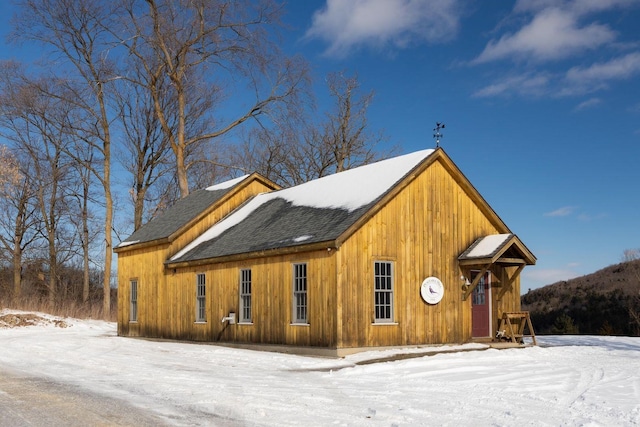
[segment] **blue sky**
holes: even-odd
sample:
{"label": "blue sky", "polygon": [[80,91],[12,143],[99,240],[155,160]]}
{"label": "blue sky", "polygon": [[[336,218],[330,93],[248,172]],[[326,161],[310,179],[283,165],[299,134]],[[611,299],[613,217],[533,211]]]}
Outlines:
{"label": "blue sky", "polygon": [[[376,91],[369,115],[371,129],[385,131],[389,145],[397,145],[403,153],[434,147],[433,131],[436,121],[445,123],[441,145],[499,215],[539,259],[536,266],[526,268],[522,275],[522,291],[588,273],[621,261],[624,249],[640,248],[640,30],[640,0],[517,1],[497,0],[477,1],[455,0],[290,0],[284,7],[285,32],[282,46],[287,52],[304,54],[312,67],[322,112],[324,75],[335,70],[358,75],[363,89]],[[1,44],[0,59],[24,59],[25,51],[17,47]],[[7,28],[12,9],[3,1],[0,5],[0,31]]]}
{"label": "blue sky", "polygon": [[366,0],[289,2],[285,21],[293,28],[288,49],[304,54],[313,66],[320,85],[325,73],[339,69],[358,74],[363,87],[377,93],[369,115],[371,125],[382,130],[404,153],[434,146],[433,129],[437,121],[445,123],[441,145],[505,222],[538,257],[537,265],[523,270],[522,291],[589,273],[621,261],[624,249],[640,248],[640,25],[640,2],[607,0],[550,1]]}

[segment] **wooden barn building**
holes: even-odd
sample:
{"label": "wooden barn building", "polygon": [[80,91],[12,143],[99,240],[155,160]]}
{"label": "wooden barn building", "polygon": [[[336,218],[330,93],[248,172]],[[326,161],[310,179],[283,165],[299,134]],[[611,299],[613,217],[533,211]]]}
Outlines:
{"label": "wooden barn building", "polygon": [[269,345],[338,356],[368,348],[467,342],[476,338],[494,337],[502,313],[520,311],[520,274],[524,266],[535,264],[535,257],[492,209],[441,148],[416,152],[371,164],[284,189],[255,173],[192,193],[157,218],[142,227],[115,249],[118,255],[118,334],[124,336],[219,342],[241,345]]}

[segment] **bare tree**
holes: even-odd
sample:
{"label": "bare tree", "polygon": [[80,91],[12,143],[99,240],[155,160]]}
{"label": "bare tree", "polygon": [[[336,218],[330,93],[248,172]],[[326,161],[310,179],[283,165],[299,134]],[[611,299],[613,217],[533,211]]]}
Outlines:
{"label": "bare tree", "polygon": [[229,163],[241,166],[244,171],[257,172],[269,179],[283,186],[296,185],[296,177],[290,175],[288,165],[288,158],[293,150],[297,150],[297,134],[293,137],[291,133],[279,128],[269,130],[261,128],[251,130],[244,138],[244,142],[234,147],[231,151]]}
{"label": "bare tree", "polygon": [[132,179],[130,194],[134,207],[133,225],[135,231],[143,225],[145,212],[145,203],[155,201],[150,196],[150,190],[163,176],[172,172],[168,158],[171,148],[156,115],[152,100],[148,92],[138,85],[128,84],[125,90],[121,91],[117,98],[124,134],[122,164],[131,175]]}
{"label": "bare tree", "polygon": [[637,290],[636,294],[631,296],[628,309],[629,316],[634,327],[636,335],[640,335],[640,263],[637,262],[640,260],[640,249],[628,249],[624,251],[623,258],[623,262],[631,263],[635,279],[636,290]]}
{"label": "bare tree", "polygon": [[111,183],[112,119],[110,115],[108,92],[109,86],[115,79],[114,64],[108,59],[112,46],[105,29],[111,26],[115,17],[112,3],[98,0],[23,0],[18,3],[21,7],[21,13],[16,22],[15,37],[37,41],[50,48],[56,59],[63,59],[63,71],[71,78],[66,81],[65,91],[49,94],[71,104],[84,115],[83,119],[70,122],[67,131],[72,133],[77,141],[82,141],[89,146],[101,157],[102,163],[100,168],[92,168],[92,172],[103,188],[105,209],[104,220],[104,275],[103,280],[104,296],[103,305],[104,317],[110,314],[110,300],[112,245],[113,201],[111,191]]}
{"label": "bare tree", "polygon": [[[288,109],[292,114],[299,109],[300,94],[307,84],[307,70],[305,62],[298,58],[287,58],[281,55],[276,44],[270,40],[268,31],[278,19],[280,8],[274,1],[221,0],[123,0],[123,4],[129,19],[128,29],[121,41],[146,71],[146,77],[135,81],[150,90],[154,103],[155,111],[175,155],[176,178],[182,198],[189,194],[188,171],[189,167],[188,152],[191,147],[226,135],[245,121],[271,115],[276,116],[279,109]],[[228,90],[239,80],[245,81],[249,90],[255,94],[255,101],[233,118],[225,120],[219,105],[229,94]],[[168,111],[163,101],[166,97],[164,89],[169,89],[177,109]],[[198,123],[197,132],[189,132],[189,121]],[[173,127],[170,119],[175,111],[177,119]],[[161,85],[165,78],[171,82],[169,86]]]}
{"label": "bare tree", "polygon": [[76,160],[72,165],[75,177],[76,187],[70,196],[70,202],[74,202],[70,209],[75,209],[81,215],[72,215],[68,218],[77,232],[79,240],[81,244],[82,270],[83,274],[82,283],[82,300],[85,304],[89,301],[90,291],[90,253],[92,249],[92,243],[98,234],[94,225],[95,219],[90,206],[100,206],[100,202],[93,193],[92,176],[92,171],[95,167],[93,160],[93,151],[89,147],[85,146],[86,150],[84,157],[80,151],[76,151]]}
{"label": "bare tree", "polygon": [[367,112],[374,95],[373,91],[364,94],[360,93],[361,88],[357,76],[349,76],[342,72],[329,74],[327,81],[329,92],[335,101],[334,111],[328,114],[327,121],[323,132],[320,136],[322,140],[322,145],[332,152],[335,162],[335,171],[338,172],[372,162],[378,155],[375,150],[376,145],[381,141],[382,137],[372,134],[367,127]]}
{"label": "bare tree", "polygon": [[[37,239],[39,219],[37,215],[38,210],[33,201],[35,191],[28,162],[20,162],[16,156],[8,150],[6,146],[1,146],[0,151],[0,242],[3,257],[12,265],[13,275],[12,299],[17,300],[22,296],[22,279],[23,255],[29,246]],[[1,113],[0,117],[4,117]]]}
{"label": "bare tree", "polygon": [[327,86],[333,101],[332,108],[325,113],[324,120],[314,122],[308,118],[304,121],[295,116],[292,120],[279,122],[277,130],[261,130],[251,135],[235,154],[236,161],[244,167],[255,169],[282,186],[295,185],[330,174],[360,166],[387,157],[395,150],[381,151],[378,146],[384,141],[384,137],[371,131],[367,119],[367,111],[373,99],[373,92],[361,93],[361,87],[357,77],[351,77],[343,73],[332,73],[327,78]]}
{"label": "bare tree", "polygon": [[58,267],[73,254],[75,232],[69,233],[66,225],[69,214],[67,200],[69,185],[69,168],[71,161],[63,152],[62,147],[69,143],[63,125],[67,121],[66,105],[47,95],[52,92],[47,81],[30,81],[18,66],[11,70],[7,69],[2,79],[3,103],[12,109],[3,113],[2,122],[8,130],[7,139],[13,142],[14,149],[24,154],[31,167],[30,179],[33,183],[41,224],[40,230],[46,243],[45,257],[48,274],[48,285],[49,302],[52,307],[57,299]]}

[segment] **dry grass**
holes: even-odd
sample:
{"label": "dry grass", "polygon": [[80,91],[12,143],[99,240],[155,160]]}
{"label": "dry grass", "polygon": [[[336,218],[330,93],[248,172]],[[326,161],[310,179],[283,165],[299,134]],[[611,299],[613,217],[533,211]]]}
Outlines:
{"label": "dry grass", "polygon": [[31,313],[18,314],[14,313],[9,313],[11,314],[0,315],[0,328],[9,328],[33,326],[35,325],[52,324],[57,327],[66,328],[69,326],[64,320],[51,319]]}
{"label": "dry grass", "polygon": [[74,301],[65,301],[57,303],[52,306],[46,298],[23,297],[15,301],[7,301],[0,299],[0,308],[7,308],[21,311],[46,313],[55,316],[82,319],[100,319],[115,322],[117,319],[117,301],[112,300],[111,307],[111,312],[105,315],[103,308],[102,300],[90,301],[86,303],[81,303]]}

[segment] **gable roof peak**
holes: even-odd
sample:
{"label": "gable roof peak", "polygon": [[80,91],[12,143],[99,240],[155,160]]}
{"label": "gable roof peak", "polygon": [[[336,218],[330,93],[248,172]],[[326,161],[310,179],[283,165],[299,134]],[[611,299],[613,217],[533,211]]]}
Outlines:
{"label": "gable roof peak", "polygon": [[[299,244],[336,239],[345,229],[352,224],[371,206],[413,170],[437,150],[427,149],[383,160],[323,177],[289,188],[257,195],[219,222],[215,224],[171,258],[170,262],[177,262],[207,253],[212,257],[215,247],[208,250],[200,250],[200,255],[195,255],[195,248],[217,238],[239,224],[245,223],[245,229],[249,229],[247,223],[259,228],[254,222],[262,224],[281,220],[286,216],[288,222],[281,233],[270,233],[261,244],[256,243],[256,234],[251,232],[254,249],[270,247],[276,243]],[[264,217],[269,216],[269,220],[256,220],[257,216]],[[295,240],[301,236],[312,236],[304,240]],[[316,228],[314,234],[308,230]],[[241,238],[249,238],[243,234]]]}
{"label": "gable roof peak", "polygon": [[379,161],[319,178],[302,184],[272,193],[274,197],[280,197],[289,201],[295,206],[305,206],[318,208],[341,209],[353,211],[371,203],[384,193],[414,168],[433,153],[434,149],[427,149]]}
{"label": "gable roof peak", "polygon": [[209,187],[205,188],[205,190],[209,191],[213,191],[227,189],[241,182],[250,176],[249,174],[245,174],[245,175],[216,184],[213,185]]}

